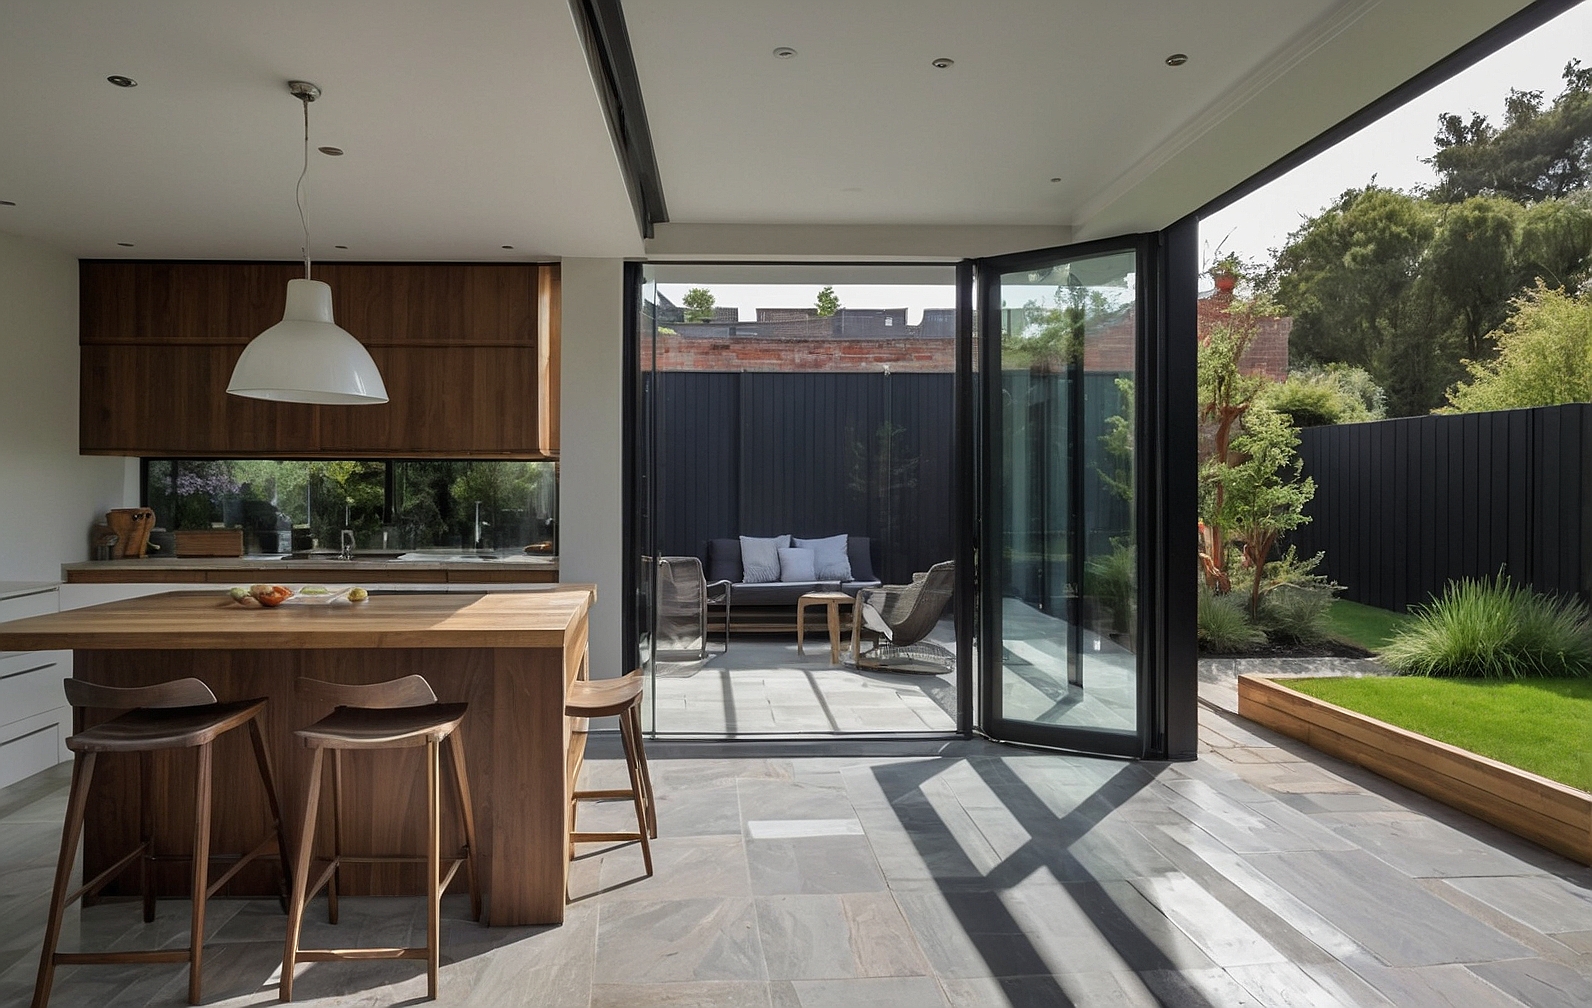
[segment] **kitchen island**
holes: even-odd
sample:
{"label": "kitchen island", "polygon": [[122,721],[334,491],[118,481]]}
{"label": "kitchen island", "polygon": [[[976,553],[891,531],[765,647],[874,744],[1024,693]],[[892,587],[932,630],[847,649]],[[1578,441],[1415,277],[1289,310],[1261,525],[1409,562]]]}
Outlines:
{"label": "kitchen island", "polygon": [[[296,697],[293,684],[299,676],[353,684],[380,681],[417,673],[426,677],[442,702],[467,701],[471,707],[462,727],[476,807],[478,851],[490,925],[558,924],[564,917],[569,799],[583,741],[563,713],[566,688],[585,666],[592,585],[562,585],[539,592],[375,595],[363,602],[266,608],[232,602],[225,592],[175,592],[0,623],[0,650],[73,649],[76,677],[111,686],[138,686],[189,676],[204,680],[222,701],[266,696],[265,732],[286,809],[301,808],[310,752],[297,745],[292,731],[329,713],[329,708]],[[344,771],[343,848],[348,855],[418,853],[424,845],[424,773],[420,749],[351,754]],[[253,769],[247,733],[231,733],[217,742],[213,850],[219,854],[246,850],[270,830],[266,801]],[[96,775],[84,829],[85,878],[113,863],[138,843],[138,761],[106,759]],[[159,854],[188,851],[193,770],[190,753],[160,754],[153,777]],[[413,894],[421,891],[418,865],[344,866],[340,892],[347,894]],[[225,896],[275,896],[275,866],[257,863],[236,875]],[[157,891],[164,896],[186,895],[186,865],[172,861],[157,864]],[[456,849],[461,842],[450,799],[444,798],[443,850]],[[112,711],[78,711],[77,731],[106,719]],[[106,894],[136,892],[137,872],[128,872]]]}

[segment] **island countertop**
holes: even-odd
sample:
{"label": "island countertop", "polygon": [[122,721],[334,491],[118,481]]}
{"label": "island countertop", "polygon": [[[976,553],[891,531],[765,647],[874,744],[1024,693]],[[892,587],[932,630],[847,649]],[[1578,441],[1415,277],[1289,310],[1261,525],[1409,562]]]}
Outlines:
{"label": "island countertop", "polygon": [[291,604],[268,610],[253,603],[236,603],[223,591],[171,592],[0,623],[0,650],[102,649],[188,649],[469,648],[527,648],[563,646],[566,634],[581,621],[595,598],[595,586],[575,584],[537,591],[495,593],[377,594],[360,603]]}
{"label": "island countertop", "polygon": [[181,584],[208,583],[226,585],[264,581],[298,583],[333,582],[459,584],[524,584],[557,583],[559,574],[558,557],[520,557],[492,560],[459,560],[443,557],[406,560],[360,556],[351,561],[338,560],[328,554],[299,559],[265,556],[219,558],[156,557],[62,564],[62,581],[72,584]]}

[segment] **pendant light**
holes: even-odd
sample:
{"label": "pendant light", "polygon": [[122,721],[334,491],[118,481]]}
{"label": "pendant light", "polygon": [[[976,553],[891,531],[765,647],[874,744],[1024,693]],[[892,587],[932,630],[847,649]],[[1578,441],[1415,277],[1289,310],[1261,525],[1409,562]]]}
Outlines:
{"label": "pendant light", "polygon": [[236,365],[227,389],[229,394],[265,400],[318,404],[351,405],[387,403],[388,397],[381,375],[368,351],[351,334],[334,324],[331,287],[312,278],[308,219],[302,190],[309,163],[309,104],[319,97],[322,91],[311,82],[289,81],[288,91],[302,102],[304,115],[304,162],[295,193],[303,229],[305,277],[288,281],[283,320],[258,335],[246,346]]}

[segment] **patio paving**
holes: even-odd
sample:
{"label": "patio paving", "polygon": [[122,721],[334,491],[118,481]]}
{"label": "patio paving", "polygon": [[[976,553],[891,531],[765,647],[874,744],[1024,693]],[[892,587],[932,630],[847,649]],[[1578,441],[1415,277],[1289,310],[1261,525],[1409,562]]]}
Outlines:
{"label": "patio paving", "polygon": [[[1200,1007],[1365,1005],[1565,1008],[1592,1004],[1592,871],[1228,713],[1219,673],[1210,672],[1200,714],[1201,760],[1191,763],[1128,763],[965,742],[652,743],[660,816],[656,876],[642,879],[637,848],[584,846],[572,872],[572,904],[563,927],[486,929],[467,921],[461,898],[446,900],[441,1005],[664,1006],[775,1008],[1163,1005]],[[27,1000],[68,777],[62,766],[0,792],[0,1004]],[[213,902],[206,982],[210,1003],[229,1007],[274,1005],[283,920],[274,900]],[[300,1003],[328,1008],[412,1003],[425,992],[420,963],[374,962],[301,966]],[[126,1008],[185,1003],[183,966],[63,968],[52,1003],[60,1008]],[[424,924],[418,899],[345,899],[341,926],[326,926],[320,900],[305,917],[311,942],[408,944]],[[168,900],[153,925],[142,925],[137,902],[107,903],[84,910],[67,948],[180,943],[187,904]],[[608,739],[596,741],[587,773],[594,786],[613,786],[624,774]],[[599,805],[590,825],[620,824],[626,808]]]}

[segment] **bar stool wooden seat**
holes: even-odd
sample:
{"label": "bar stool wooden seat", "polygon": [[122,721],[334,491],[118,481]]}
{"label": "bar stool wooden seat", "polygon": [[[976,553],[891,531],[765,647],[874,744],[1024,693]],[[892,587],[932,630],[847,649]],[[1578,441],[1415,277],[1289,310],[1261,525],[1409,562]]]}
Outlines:
{"label": "bar stool wooden seat", "polygon": [[[459,726],[468,709],[465,703],[440,703],[424,677],[415,675],[376,684],[346,685],[299,678],[296,692],[307,699],[338,705],[330,715],[294,733],[301,743],[313,751],[298,846],[279,994],[282,1001],[292,1000],[295,965],[304,962],[381,959],[422,959],[427,963],[428,997],[437,999],[440,958],[440,897],[461,866],[465,866],[473,919],[480,920],[481,898],[476,870],[476,845],[472,801]],[[338,880],[343,863],[418,863],[426,865],[427,945],[414,948],[303,949],[298,946],[305,904],[325,885],[328,889],[328,917],[334,925],[338,919]],[[410,748],[426,747],[427,843],[424,855],[349,856],[341,853],[342,751]],[[440,853],[440,748],[445,741],[449,749],[466,845],[443,871]],[[316,816],[324,787],[325,752],[332,753],[332,854],[318,875],[311,881]]]}
{"label": "bar stool wooden seat", "polygon": [[[640,669],[621,677],[601,680],[578,679],[570,685],[566,700],[566,716],[586,718],[618,716],[622,742],[631,788],[576,791],[571,793],[570,843],[616,841],[640,841],[647,876],[653,873],[649,839],[657,836],[655,801],[642,741],[642,731],[639,711],[644,683]],[[635,806],[638,830],[634,832],[581,832],[574,829],[579,800],[630,798]]]}
{"label": "bar stool wooden seat", "polygon": [[[126,713],[69,737],[66,744],[75,754],[71,787],[33,1001],[34,1008],[43,1008],[49,1001],[56,965],[189,962],[189,1002],[200,1004],[206,902],[252,860],[275,855],[286,873],[287,850],[275,784],[259,721],[268,701],[263,698],[221,703],[200,679],[187,678],[144,687],[116,688],[68,678],[63,686],[72,707],[120,710]],[[93,895],[137,861],[140,867],[144,922],[153,922],[156,901],[152,868],[155,861],[192,861],[191,928],[188,948],[64,953],[56,951],[66,907],[80,898]],[[136,753],[140,756],[140,845],[76,890],[68,892],[95,764],[101,754]],[[256,762],[267,798],[275,833],[243,855],[215,855],[210,850],[213,756],[212,746],[218,737],[247,724]],[[189,857],[156,854],[152,788],[156,751],[197,749],[193,848]],[[210,861],[235,858],[235,863],[213,882],[209,881]]]}

